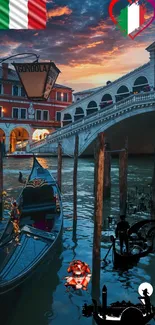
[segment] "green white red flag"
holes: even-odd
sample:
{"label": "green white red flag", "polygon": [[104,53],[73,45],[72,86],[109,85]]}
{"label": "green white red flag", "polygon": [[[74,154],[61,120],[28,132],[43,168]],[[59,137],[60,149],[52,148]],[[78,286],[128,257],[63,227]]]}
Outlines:
{"label": "green white red flag", "polygon": [[120,14],[118,18],[118,23],[121,28],[121,30],[125,32],[126,35],[128,35],[135,31],[137,29],[144,24],[145,20],[145,14],[146,10],[144,6],[137,3],[132,3],[132,4],[127,6],[126,8],[122,9]]}
{"label": "green white red flag", "polygon": [[46,0],[0,0],[0,29],[42,29],[46,28],[47,15],[46,4]]}

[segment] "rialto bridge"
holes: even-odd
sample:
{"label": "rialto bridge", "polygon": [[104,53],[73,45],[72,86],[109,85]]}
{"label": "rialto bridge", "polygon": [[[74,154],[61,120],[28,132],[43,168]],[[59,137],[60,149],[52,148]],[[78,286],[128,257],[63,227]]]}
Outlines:
{"label": "rialto bridge", "polygon": [[155,145],[155,108],[155,42],[146,49],[150,54],[150,62],[125,75],[113,82],[107,82],[107,85],[103,87],[84,98],[78,100],[61,112],[61,116],[62,126],[61,130],[54,132],[44,140],[29,144],[27,149],[34,152],[50,152],[56,153],[58,143],[61,142],[64,154],[72,156],[74,151],[75,134],[79,134],[79,155],[89,154],[93,154],[93,150],[94,142],[99,132],[104,132],[113,150],[123,147],[126,136],[128,136],[129,148],[129,153],[153,153]]}

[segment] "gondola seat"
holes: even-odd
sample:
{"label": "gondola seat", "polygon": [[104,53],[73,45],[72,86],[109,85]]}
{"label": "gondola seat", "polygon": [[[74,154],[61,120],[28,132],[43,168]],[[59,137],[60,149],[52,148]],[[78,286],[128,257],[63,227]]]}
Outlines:
{"label": "gondola seat", "polygon": [[27,187],[25,188],[22,194],[22,215],[35,213],[43,211],[46,213],[56,213],[56,204],[52,187],[48,185],[44,185],[46,186],[38,187],[39,188]]}

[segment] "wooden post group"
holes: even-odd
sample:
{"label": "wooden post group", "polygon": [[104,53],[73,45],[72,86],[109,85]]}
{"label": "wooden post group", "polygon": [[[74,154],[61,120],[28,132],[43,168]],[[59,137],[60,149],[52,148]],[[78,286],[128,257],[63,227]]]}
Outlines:
{"label": "wooden post group", "polygon": [[120,152],[119,157],[119,178],[120,196],[120,215],[126,215],[127,203],[127,179],[128,161],[128,150],[127,145],[126,145],[124,150]]}
{"label": "wooden post group", "polygon": [[79,137],[80,136],[76,135],[75,140],[74,158],[74,163],[73,180],[73,217],[75,221],[77,218],[77,175],[78,161],[78,157],[79,141]]}
{"label": "wooden post group", "polygon": [[61,178],[62,174],[62,148],[60,142],[58,145],[58,167],[57,176],[57,180],[60,191],[61,191],[62,179],[61,180],[62,176]]}

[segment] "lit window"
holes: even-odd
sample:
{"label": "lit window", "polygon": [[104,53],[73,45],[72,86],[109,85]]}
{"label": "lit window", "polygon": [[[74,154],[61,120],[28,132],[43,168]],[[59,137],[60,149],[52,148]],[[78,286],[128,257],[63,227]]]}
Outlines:
{"label": "lit window", "polygon": [[18,108],[13,108],[13,118],[18,119],[19,114],[18,113],[19,109],[18,111]]}
{"label": "lit window", "polygon": [[32,140],[37,140],[37,141],[45,138],[49,133],[49,131],[45,129],[36,129],[33,134],[32,136]]}
{"label": "lit window", "polygon": [[14,85],[13,88],[13,96],[18,96],[18,86]]}
{"label": "lit window", "polygon": [[22,109],[21,110],[21,119],[26,119],[26,109],[24,108]]}
{"label": "lit window", "polygon": [[36,118],[37,120],[41,120],[41,110],[37,110],[36,113]]}
{"label": "lit window", "polygon": [[46,121],[48,120],[48,111],[43,111],[43,120]]}

